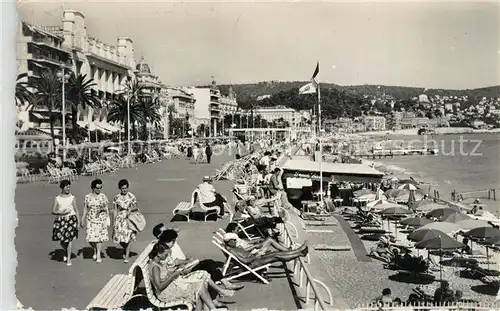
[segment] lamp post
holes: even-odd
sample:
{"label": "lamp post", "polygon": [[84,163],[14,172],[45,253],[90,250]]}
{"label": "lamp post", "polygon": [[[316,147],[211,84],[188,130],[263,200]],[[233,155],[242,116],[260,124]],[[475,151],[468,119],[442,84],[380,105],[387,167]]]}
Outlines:
{"label": "lamp post", "polygon": [[131,153],[131,133],[130,114],[130,89],[128,89],[127,92],[127,143],[128,155],[132,154]]}
{"label": "lamp post", "polygon": [[66,160],[66,146],[67,148],[66,139],[66,122],[65,117],[66,119],[65,99],[66,101],[65,94],[65,85],[70,76],[64,72],[64,68],[62,68],[62,71],[57,73],[57,77],[61,79],[62,85],[62,120],[63,150],[63,167]]}

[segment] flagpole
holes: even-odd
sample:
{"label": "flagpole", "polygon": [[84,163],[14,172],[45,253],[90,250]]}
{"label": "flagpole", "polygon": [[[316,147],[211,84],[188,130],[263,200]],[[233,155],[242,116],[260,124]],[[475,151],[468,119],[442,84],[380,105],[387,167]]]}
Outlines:
{"label": "flagpole", "polygon": [[[318,129],[319,133],[318,134],[319,139],[320,157],[320,192],[321,206],[324,207],[323,188],[323,180],[322,159],[322,150],[321,129],[321,100],[319,72],[319,70],[317,76],[318,82],[317,82],[318,108]],[[319,67],[319,60],[318,62],[318,69]]]}

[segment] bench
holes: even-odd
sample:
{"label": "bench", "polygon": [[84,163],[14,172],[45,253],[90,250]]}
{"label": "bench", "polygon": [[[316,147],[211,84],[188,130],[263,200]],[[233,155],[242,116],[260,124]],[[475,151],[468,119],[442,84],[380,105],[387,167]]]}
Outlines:
{"label": "bench", "polygon": [[175,216],[179,215],[185,217],[188,223],[190,219],[190,214],[192,210],[193,207],[190,202],[180,202],[173,211],[173,215]]}
{"label": "bench", "polygon": [[[149,255],[156,241],[153,241],[148,244],[135,261],[130,268],[128,274],[117,274],[113,276],[93,300],[89,304],[85,310],[102,309],[114,309],[121,308],[129,301],[133,298],[143,296],[147,297],[150,303],[156,307],[174,309],[171,307],[182,306],[186,306],[187,310],[192,310],[192,304],[181,302],[163,302],[157,299],[152,289],[151,281],[149,275]],[[136,293],[142,281],[144,281],[145,295],[141,293]]]}

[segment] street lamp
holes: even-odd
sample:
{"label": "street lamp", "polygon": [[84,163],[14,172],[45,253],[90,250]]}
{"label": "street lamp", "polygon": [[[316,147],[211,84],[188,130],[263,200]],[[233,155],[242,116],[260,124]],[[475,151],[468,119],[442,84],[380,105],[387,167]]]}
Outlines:
{"label": "street lamp", "polygon": [[65,98],[65,85],[67,82],[70,76],[69,74],[65,74],[64,69],[62,67],[62,71],[57,73],[57,77],[61,80],[62,84],[62,116],[63,146],[63,167],[66,160],[66,146],[67,148],[66,139],[66,122],[65,117],[66,119]]}

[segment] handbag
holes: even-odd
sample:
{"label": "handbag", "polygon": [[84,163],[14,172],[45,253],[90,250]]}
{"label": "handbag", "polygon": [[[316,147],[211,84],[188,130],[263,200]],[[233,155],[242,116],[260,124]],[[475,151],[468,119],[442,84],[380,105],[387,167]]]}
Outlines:
{"label": "handbag", "polygon": [[138,210],[131,212],[128,217],[128,225],[130,229],[137,232],[141,232],[145,229],[146,225],[146,221],[144,215]]}

